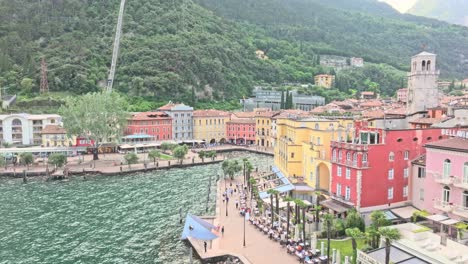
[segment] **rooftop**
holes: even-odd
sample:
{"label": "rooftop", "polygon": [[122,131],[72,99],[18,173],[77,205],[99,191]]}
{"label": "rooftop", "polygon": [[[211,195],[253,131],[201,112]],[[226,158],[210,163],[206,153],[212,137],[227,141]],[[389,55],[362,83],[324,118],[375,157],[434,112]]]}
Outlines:
{"label": "rooftop", "polygon": [[193,112],[193,116],[196,117],[228,117],[230,113],[223,111],[211,109],[210,109],[208,110],[196,110]]}
{"label": "rooftop", "polygon": [[48,125],[42,130],[41,134],[66,134],[66,130],[64,128],[57,125]]}
{"label": "rooftop", "polygon": [[255,120],[251,119],[234,119],[227,122],[229,124],[254,124],[256,123]]}
{"label": "rooftop", "polygon": [[426,144],[425,146],[426,148],[445,149],[459,151],[468,152],[468,139],[464,138],[457,137],[438,141]]}
{"label": "rooftop", "polygon": [[161,111],[157,111],[159,112],[142,112],[133,114],[131,118],[129,119],[134,120],[143,120],[162,119],[170,119],[170,116],[167,114]]}

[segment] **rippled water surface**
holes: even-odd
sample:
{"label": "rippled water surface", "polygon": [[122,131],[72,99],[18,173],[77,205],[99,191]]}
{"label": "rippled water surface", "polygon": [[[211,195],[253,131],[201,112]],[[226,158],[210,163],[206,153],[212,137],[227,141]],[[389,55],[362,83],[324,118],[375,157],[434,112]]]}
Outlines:
{"label": "rippled water surface", "polygon": [[[188,263],[188,249],[179,239],[183,227],[179,223],[179,208],[197,215],[206,215],[205,211],[209,176],[213,175],[211,190],[215,190],[216,174],[220,173],[220,164],[181,169],[177,169],[124,176],[89,177],[85,179],[77,177],[61,182],[46,182],[39,178],[31,179],[24,185],[20,179],[0,179],[0,263],[152,263]],[[234,157],[248,157],[253,161],[254,165],[265,169],[272,165],[272,157],[233,152]],[[213,214],[215,195],[212,191],[209,214]]]}

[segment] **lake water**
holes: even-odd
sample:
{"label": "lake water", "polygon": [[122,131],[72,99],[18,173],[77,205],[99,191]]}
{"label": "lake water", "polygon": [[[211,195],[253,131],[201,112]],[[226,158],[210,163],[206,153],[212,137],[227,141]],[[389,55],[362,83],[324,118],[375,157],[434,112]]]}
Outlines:
{"label": "lake water", "polygon": [[[23,184],[21,179],[0,179],[0,263],[55,263],[189,263],[187,246],[179,240],[183,226],[179,224],[179,207],[184,213],[189,212],[198,215],[213,214],[215,205],[216,175],[222,175],[219,164],[152,172],[123,176],[74,177],[66,181],[47,182],[40,178],[30,178],[27,184]],[[247,157],[259,168],[265,170],[273,163],[272,157],[237,152],[229,155],[236,157]],[[205,213],[209,176],[212,175],[211,200],[208,213]]]}

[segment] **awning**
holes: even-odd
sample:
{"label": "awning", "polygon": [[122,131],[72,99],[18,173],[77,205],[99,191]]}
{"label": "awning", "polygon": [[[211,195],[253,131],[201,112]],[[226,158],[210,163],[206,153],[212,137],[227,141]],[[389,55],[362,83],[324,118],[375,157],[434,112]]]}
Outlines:
{"label": "awning", "polygon": [[125,145],[121,145],[120,148],[122,149],[126,149],[135,148],[133,146],[126,144]]}
{"label": "awning", "polygon": [[311,202],[306,200],[302,200],[304,203],[305,204],[308,206],[311,206],[313,204]]}
{"label": "awning", "polygon": [[390,210],[386,210],[383,212],[386,218],[386,219],[391,221],[393,220],[397,220],[398,218],[398,216],[394,215]]}
{"label": "awning", "polygon": [[298,192],[311,192],[315,190],[315,189],[307,185],[294,185],[294,190]]}
{"label": "awning", "polygon": [[437,214],[433,215],[431,215],[427,217],[426,218],[433,221],[438,222],[439,222],[449,219],[449,217],[443,215]]}
{"label": "awning", "polygon": [[328,208],[334,211],[334,212],[341,213],[346,212],[349,208],[338,202],[332,199],[330,199],[320,202],[320,204],[327,208]]}
{"label": "awning", "polygon": [[411,206],[404,206],[406,207],[402,207],[389,210],[394,213],[396,215],[404,219],[410,219],[413,215],[414,212],[418,211],[415,207]]}
{"label": "awning", "polygon": [[153,138],[155,137],[150,135],[144,134],[135,134],[133,135],[128,135],[123,137],[123,139],[144,139]]}
{"label": "awning", "polygon": [[449,218],[449,219],[441,221],[440,223],[444,224],[445,225],[452,225],[460,222],[460,221],[453,219]]}
{"label": "awning", "polygon": [[187,215],[183,232],[181,236],[181,240],[189,238],[187,237],[192,237],[201,240],[212,240],[219,237],[210,230],[213,230],[217,228],[215,226],[196,216],[195,215],[187,214]]}

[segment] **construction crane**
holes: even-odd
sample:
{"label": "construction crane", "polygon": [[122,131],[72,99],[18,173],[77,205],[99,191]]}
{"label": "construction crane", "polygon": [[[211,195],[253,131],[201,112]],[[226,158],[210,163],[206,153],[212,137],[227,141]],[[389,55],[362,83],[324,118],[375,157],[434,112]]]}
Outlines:
{"label": "construction crane", "polygon": [[110,92],[112,91],[117,61],[118,56],[119,52],[120,41],[122,28],[123,17],[124,13],[125,3],[126,0],[121,0],[119,13],[116,31],[114,43],[113,50],[111,65],[107,82],[107,91]]}

